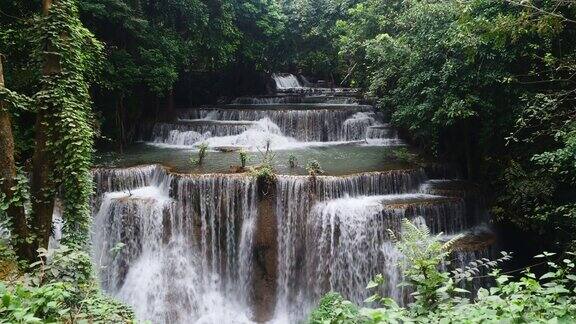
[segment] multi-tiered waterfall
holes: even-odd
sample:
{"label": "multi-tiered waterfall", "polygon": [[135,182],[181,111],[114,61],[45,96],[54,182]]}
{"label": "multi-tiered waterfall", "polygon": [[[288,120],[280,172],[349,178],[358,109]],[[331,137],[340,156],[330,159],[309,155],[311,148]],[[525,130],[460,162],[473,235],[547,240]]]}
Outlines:
{"label": "multi-tiered waterfall", "polygon": [[[461,265],[488,254],[493,236],[482,225],[486,218],[473,190],[453,179],[429,179],[439,172],[426,172],[426,166],[386,162],[385,153],[403,144],[395,132],[371,106],[360,104],[353,91],[319,89],[301,94],[294,91],[305,89],[294,76],[275,76],[283,95],[241,98],[227,105],[181,110],[176,121],[154,125],[145,145],[114,162],[116,167],[94,169],[94,177],[97,185],[93,201],[93,255],[103,287],[106,291],[133,306],[139,318],[157,323],[245,323],[271,321],[293,323],[305,318],[321,295],[329,291],[337,291],[359,304],[368,296],[365,286],[369,279],[382,272],[387,280],[381,292],[402,303],[408,300],[408,292],[397,287],[402,278],[397,264],[402,257],[390,241],[388,229],[399,233],[402,218],[416,219],[427,224],[434,233],[443,232],[447,235],[468,232],[468,243],[454,254],[454,264]],[[272,162],[279,174],[273,182],[258,181],[247,173],[233,173],[229,166],[238,164],[238,149],[253,154],[252,164],[258,163],[258,157],[267,147],[272,151]],[[189,159],[203,142],[210,146],[206,166],[194,167],[173,161]],[[326,166],[327,175],[308,176],[303,166],[310,156]],[[288,167],[287,155],[297,158],[298,166]]]}

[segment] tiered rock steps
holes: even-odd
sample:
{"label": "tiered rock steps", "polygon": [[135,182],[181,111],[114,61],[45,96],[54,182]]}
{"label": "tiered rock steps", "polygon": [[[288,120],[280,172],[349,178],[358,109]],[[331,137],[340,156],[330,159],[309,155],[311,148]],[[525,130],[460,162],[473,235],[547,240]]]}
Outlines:
{"label": "tiered rock steps", "polygon": [[232,120],[220,120],[198,119],[179,119],[174,122],[176,124],[195,126],[203,126],[207,125],[216,126],[250,126],[254,125],[254,121]]}
{"label": "tiered rock steps", "polygon": [[383,196],[381,200],[380,200],[385,209],[393,210],[402,209],[407,209],[413,207],[425,206],[440,205],[451,203],[458,202],[458,198],[434,195],[424,194],[400,194],[398,195],[393,195]]}
{"label": "tiered rock steps", "polygon": [[295,94],[310,95],[321,94],[325,95],[328,94],[336,96],[355,96],[359,94],[361,90],[354,88],[331,88],[309,87],[301,87],[299,88],[293,88],[277,89],[278,92],[288,94]]}
{"label": "tiered rock steps", "polygon": [[292,110],[343,110],[366,111],[370,111],[374,108],[370,105],[350,104],[317,103],[266,103],[264,104],[231,104],[211,106],[202,106],[195,109],[206,110],[216,110],[220,109],[225,110],[281,110],[287,111]]}
{"label": "tiered rock steps", "polygon": [[471,195],[475,196],[480,194],[480,188],[476,185],[470,182],[461,180],[453,179],[431,179],[423,184],[420,191],[432,194],[463,198]]}
{"label": "tiered rock steps", "polygon": [[247,97],[240,97],[235,99],[230,103],[235,104],[251,104],[255,105],[264,104],[287,103],[304,103],[313,104],[317,103],[340,104],[356,104],[360,102],[359,98],[346,96],[330,95],[315,95],[307,96],[286,94],[288,95],[270,95]]}

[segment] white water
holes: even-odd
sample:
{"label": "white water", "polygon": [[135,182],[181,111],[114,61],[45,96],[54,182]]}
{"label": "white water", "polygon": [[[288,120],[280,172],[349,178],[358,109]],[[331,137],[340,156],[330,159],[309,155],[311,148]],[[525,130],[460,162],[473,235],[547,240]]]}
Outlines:
{"label": "white water", "polygon": [[306,142],[300,141],[292,137],[285,136],[276,124],[266,117],[255,122],[244,131],[237,135],[219,136],[211,137],[210,132],[202,134],[192,131],[186,131],[182,132],[177,130],[170,131],[167,138],[156,138],[155,142],[148,143],[151,145],[169,148],[193,149],[201,144],[207,144],[209,148],[216,149],[222,147],[229,147],[242,148],[248,151],[261,151],[266,149],[268,145],[273,150],[280,150],[295,149],[318,146],[340,145],[351,141],[334,141],[330,142],[310,141]]}
{"label": "white water", "polygon": [[[364,287],[375,274],[383,273],[387,281],[379,292],[402,304],[409,301],[409,293],[396,286],[402,280],[398,266],[401,256],[390,241],[388,229],[399,232],[402,217],[427,223],[433,233],[443,232],[450,236],[476,225],[476,220],[467,215],[468,200],[456,195],[448,197],[434,188],[422,169],[364,173],[342,177],[319,176],[313,180],[305,176],[278,176],[271,215],[277,225],[263,229],[273,233],[277,246],[275,263],[270,274],[277,282],[267,283],[276,287],[275,296],[258,296],[263,263],[263,248],[259,230],[259,197],[256,180],[245,175],[172,175],[158,165],[123,169],[100,169],[95,171],[96,194],[93,199],[94,219],[93,249],[102,285],[107,292],[134,306],[138,318],[156,323],[251,323],[259,311],[257,303],[270,303],[274,311],[270,323],[295,323],[306,318],[322,294],[334,289],[360,305],[369,294]],[[182,112],[178,122],[155,125],[151,145],[195,150],[201,142],[214,149],[221,147],[241,147],[250,151],[269,149],[278,150],[329,145],[362,141],[363,145],[403,145],[397,133],[367,106],[353,105],[356,100],[334,96],[245,98],[228,107],[199,109]],[[281,89],[304,88],[293,75],[276,75],[275,80]],[[464,264],[488,253],[483,250],[457,253],[455,264]],[[110,251],[120,242],[126,245],[116,252]],[[342,105],[329,107],[331,101]]]}
{"label": "white water", "polygon": [[[463,200],[418,192],[425,178],[417,172],[402,172],[394,171],[343,177],[318,177],[313,184],[308,177],[290,176],[279,177],[277,188],[278,243],[279,247],[278,264],[278,296],[275,318],[289,323],[304,319],[322,294],[328,291],[339,291],[344,297],[361,304],[370,294],[365,288],[368,280],[381,273],[386,279],[386,284],[381,289],[380,294],[391,297],[401,304],[407,300],[408,294],[397,286],[401,280],[398,264],[401,256],[390,241],[388,230],[399,233],[402,218],[418,220],[428,225],[433,233],[441,232],[454,234],[465,230],[468,226]],[[460,258],[474,258],[469,253]]]}
{"label": "white water", "polygon": [[[100,279],[105,290],[133,306],[139,320],[149,320],[155,323],[249,323],[251,315],[247,306],[252,272],[251,252],[255,218],[255,184],[250,178],[206,176],[192,178],[155,175],[151,185],[140,187],[125,187],[125,190],[105,193],[101,199],[102,203],[94,216],[93,255],[100,269]],[[140,168],[133,168],[125,177],[138,176]],[[125,245],[116,252],[112,251],[119,241]],[[166,174],[162,169],[157,168],[155,172]]]}
{"label": "white water", "polygon": [[404,144],[397,136],[386,129],[384,125],[378,120],[373,112],[361,111],[354,109],[277,110],[246,110],[225,109],[200,111],[195,117],[203,118],[207,116],[218,119],[202,124],[202,119],[187,119],[188,124],[155,124],[152,140],[149,144],[161,147],[192,149],[200,144],[205,143],[214,148],[221,147],[239,147],[251,151],[262,150],[270,142],[270,148],[274,150],[280,150],[318,146],[326,146],[360,142],[364,145],[389,146]]}
{"label": "white water", "polygon": [[[93,241],[94,257],[101,269],[100,278],[106,291],[134,306],[139,319],[160,323],[250,323],[252,318],[251,308],[254,258],[253,252],[257,215],[256,182],[249,177],[234,175],[179,176],[170,174],[158,166],[145,166],[126,169],[96,170],[97,192],[102,192],[101,202],[95,212]],[[399,232],[401,218],[422,219],[434,232],[457,233],[469,227],[464,218],[465,213],[462,200],[418,192],[426,180],[421,170],[376,172],[344,177],[317,177],[315,181],[303,176],[278,176],[276,214],[278,226],[278,263],[277,300],[273,322],[293,323],[306,317],[322,294],[333,289],[359,304],[370,294],[364,288],[370,278],[382,272],[387,280],[380,292],[402,304],[406,301],[407,293],[396,286],[401,280],[398,264],[401,257],[389,240],[387,229]],[[462,265],[484,254],[475,251],[456,254],[456,264]],[[119,241],[126,245],[116,253],[110,252]]]}
{"label": "white water", "polygon": [[295,76],[291,74],[273,74],[272,77],[274,80],[276,84],[277,89],[294,89],[303,88],[296,76]]}

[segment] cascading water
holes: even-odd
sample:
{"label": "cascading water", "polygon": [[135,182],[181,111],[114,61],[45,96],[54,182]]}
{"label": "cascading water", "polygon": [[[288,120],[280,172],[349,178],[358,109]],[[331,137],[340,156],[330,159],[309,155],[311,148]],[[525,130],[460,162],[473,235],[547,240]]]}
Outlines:
{"label": "cascading water", "polygon": [[[464,193],[454,180],[428,178],[446,178],[449,172],[431,172],[426,168],[411,166],[338,176],[315,176],[277,175],[273,183],[259,181],[248,174],[176,174],[159,165],[146,165],[120,169],[94,169],[96,188],[93,201],[93,255],[103,287],[106,291],[133,306],[139,319],[160,323],[224,323],[279,322],[294,323],[304,319],[322,295],[331,290],[339,292],[352,301],[360,303],[368,296],[365,286],[370,279],[381,272],[387,280],[379,292],[403,304],[410,300],[409,292],[397,287],[402,280],[399,265],[402,257],[391,242],[388,229],[399,234],[403,217],[428,225],[433,233],[445,232],[446,238],[464,232],[476,238],[455,253],[453,264],[460,266],[490,255],[490,235],[470,233],[487,219],[474,200],[475,194]],[[365,150],[403,144],[396,131],[368,106],[358,104],[358,99],[344,96],[335,89],[331,92],[308,96],[292,94],[237,99],[230,105],[181,110],[177,121],[156,124],[147,139],[160,150],[166,147],[189,150],[205,142],[211,149],[240,148],[249,151],[261,151],[267,147],[273,150],[292,150],[296,155],[306,150],[321,150],[320,146],[337,145],[355,146]],[[305,89],[294,75],[274,75],[279,90]],[[487,283],[474,280],[475,287]],[[336,160],[345,165],[348,160]],[[209,154],[236,154],[213,152]]]}
{"label": "cascading water", "polygon": [[367,134],[368,127],[377,124],[377,120],[373,117],[374,113],[359,112],[344,121],[341,136],[341,138],[348,139],[346,138],[361,139],[365,139]]}
{"label": "cascading water", "polygon": [[300,141],[350,141],[366,138],[366,129],[361,130],[361,133],[357,134],[348,133],[350,137],[346,137],[344,122],[357,113],[369,108],[365,106],[355,105],[349,105],[342,107],[328,109],[323,106],[314,107],[313,109],[272,109],[268,110],[258,109],[236,109],[232,108],[220,109],[204,109],[185,111],[180,118],[187,119],[195,119],[204,118],[210,114],[220,120],[237,121],[257,121],[264,118],[268,118],[279,127],[284,135],[295,138]]}
{"label": "cascading water", "polygon": [[303,88],[296,76],[292,74],[273,74],[272,77],[274,80],[276,84],[277,89],[281,90],[288,89],[294,89]]}
{"label": "cascading water", "polygon": [[[249,300],[252,277],[252,244],[255,220],[256,184],[251,178],[212,175],[188,177],[168,175],[163,169],[156,166],[153,178],[157,181],[140,182],[142,169],[134,168],[123,173],[125,182],[134,186],[125,185],[123,191],[106,192],[101,199],[102,203],[95,213],[93,242],[94,258],[101,269],[100,278],[105,290],[134,306],[139,318],[151,320],[155,323],[181,323],[250,322]],[[94,176],[102,177],[102,169]],[[137,187],[139,182],[147,186]]]}
{"label": "cascading water", "polygon": [[230,121],[225,123],[206,120],[197,120],[188,122],[180,122],[179,124],[161,123],[155,124],[152,133],[152,141],[156,143],[163,143],[177,145],[192,145],[206,138],[214,136],[224,136],[237,135],[249,129],[253,122],[244,122]]}
{"label": "cascading water", "polygon": [[[257,134],[274,139],[279,143],[278,149],[298,146],[294,140],[300,143],[301,148],[307,146],[304,142],[320,142],[325,144],[360,141],[370,144],[383,146],[403,144],[396,134],[380,121],[368,106],[354,105],[345,105],[341,107],[328,109],[321,105],[310,109],[238,109],[234,108],[216,109],[198,109],[186,111],[181,114],[181,121],[177,124],[156,124],[153,129],[152,143],[156,145],[175,146],[193,146],[205,141],[224,146],[246,146],[241,143],[250,140]],[[261,134],[264,126],[266,132],[274,128],[270,134]]]}
{"label": "cascading water", "polygon": [[351,105],[358,104],[358,100],[354,98],[322,95],[314,96],[287,96],[257,97],[240,97],[233,100],[231,104],[238,105],[261,105],[284,104],[299,104],[303,103],[312,104],[318,104],[325,103],[323,104]]}
{"label": "cascading water", "polygon": [[361,303],[369,292],[364,289],[368,279],[373,277],[382,272],[388,280],[382,291],[384,295],[392,297],[401,305],[407,297],[397,286],[401,280],[398,265],[399,254],[393,247],[387,233],[387,229],[399,233],[402,218],[419,219],[427,224],[433,233],[458,233],[468,228],[464,200],[417,192],[426,179],[421,169],[404,171],[380,172],[343,177],[319,177],[312,179],[308,177],[290,176],[279,177],[277,188],[277,202],[279,261],[278,298],[276,316],[293,321],[303,318],[321,295],[327,291],[337,291],[353,301]]}

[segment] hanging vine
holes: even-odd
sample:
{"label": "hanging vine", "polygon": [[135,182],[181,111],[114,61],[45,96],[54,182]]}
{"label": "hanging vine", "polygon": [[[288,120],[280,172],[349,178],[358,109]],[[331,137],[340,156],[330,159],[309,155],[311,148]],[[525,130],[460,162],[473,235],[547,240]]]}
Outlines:
{"label": "hanging vine", "polygon": [[5,102],[7,105],[4,107],[0,106],[0,109],[4,108],[5,110],[9,106],[15,107],[16,109],[21,110],[28,111],[33,109],[34,104],[34,100],[24,95],[19,94],[6,88],[0,87],[0,101]]}
{"label": "hanging vine", "polygon": [[42,110],[47,114],[48,134],[47,149],[54,158],[54,169],[50,171],[55,190],[59,190],[64,206],[64,243],[81,245],[87,242],[90,222],[90,210],[89,202],[92,191],[92,181],[90,171],[92,160],[94,131],[92,121],[94,120],[91,110],[91,100],[88,89],[89,82],[93,81],[98,68],[103,47],[82,24],[79,17],[75,0],[59,0],[53,2],[48,15],[37,17],[32,26],[40,26],[33,43],[41,45],[34,54],[36,58],[49,57],[56,60],[59,69],[52,73],[45,73],[40,82],[42,90],[34,95],[38,112]]}

